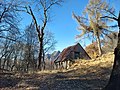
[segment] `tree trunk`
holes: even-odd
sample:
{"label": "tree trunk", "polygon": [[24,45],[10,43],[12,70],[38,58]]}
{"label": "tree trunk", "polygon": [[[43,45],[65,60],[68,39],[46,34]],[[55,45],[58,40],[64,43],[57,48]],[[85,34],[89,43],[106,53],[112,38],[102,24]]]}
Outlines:
{"label": "tree trunk", "polygon": [[98,48],[99,56],[103,55],[102,54],[102,52],[101,45],[99,35],[97,34],[96,36]]}
{"label": "tree trunk", "polygon": [[45,64],[46,66],[45,59],[45,54],[43,49],[43,70],[45,70]]}
{"label": "tree trunk", "polygon": [[109,81],[107,85],[103,90],[120,90],[120,12],[117,20],[119,28],[118,39],[117,47],[115,48],[114,53],[115,55],[113,68],[111,74]]}
{"label": "tree trunk", "polygon": [[119,31],[118,38],[118,42],[117,46],[114,51],[115,56],[114,61],[113,69],[111,74],[110,79],[107,86],[103,89],[106,90],[120,90],[120,33]]}
{"label": "tree trunk", "polygon": [[10,61],[9,58],[7,58],[6,69],[9,70],[9,65]]}
{"label": "tree trunk", "polygon": [[41,42],[40,45],[39,53],[38,62],[38,69],[41,70],[41,56],[42,58],[41,49]]}
{"label": "tree trunk", "polygon": [[43,30],[41,30],[40,43],[40,45],[39,56],[38,69],[41,70],[42,57],[43,53],[43,38],[44,34]]}
{"label": "tree trunk", "polygon": [[1,63],[2,59],[0,59],[0,70],[1,68]]}
{"label": "tree trunk", "polygon": [[7,61],[7,59],[5,58],[2,65],[2,69],[5,69],[5,65]]}
{"label": "tree trunk", "polygon": [[29,60],[26,65],[26,72],[30,71],[29,70]]}

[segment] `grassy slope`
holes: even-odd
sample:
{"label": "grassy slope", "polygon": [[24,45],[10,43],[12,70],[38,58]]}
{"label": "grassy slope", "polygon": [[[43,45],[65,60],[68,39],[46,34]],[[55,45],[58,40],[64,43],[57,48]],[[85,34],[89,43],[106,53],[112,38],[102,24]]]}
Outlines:
{"label": "grassy slope", "polygon": [[109,79],[112,68],[113,63],[114,59],[114,55],[111,51],[110,53],[105,54],[98,58],[92,60],[86,61],[88,60],[80,60],[76,61],[76,63],[75,64],[71,66],[71,70],[74,71],[70,73],[74,73],[74,75],[80,76],[79,79],[81,79],[83,82],[84,83],[85,81],[86,87],[93,89],[100,89],[106,85]]}

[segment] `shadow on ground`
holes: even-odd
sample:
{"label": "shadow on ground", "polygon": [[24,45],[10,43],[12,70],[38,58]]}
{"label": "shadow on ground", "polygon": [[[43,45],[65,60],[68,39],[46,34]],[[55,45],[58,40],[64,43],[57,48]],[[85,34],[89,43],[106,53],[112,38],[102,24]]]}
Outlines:
{"label": "shadow on ground", "polygon": [[[66,72],[60,72],[52,74],[26,74],[18,77],[14,77],[14,75],[0,75],[0,89],[1,89],[8,88],[4,90],[16,90],[20,89],[22,90],[26,90],[26,88],[32,87],[36,87],[38,88],[30,89],[28,90],[99,90],[105,86],[107,84],[111,70],[112,69],[106,68],[101,68],[96,71],[97,72],[90,71],[85,74],[80,74],[80,71],[82,70],[78,69],[74,70],[70,70]],[[89,67],[92,68],[97,68],[95,67]]]}
{"label": "shadow on ground", "polygon": [[[111,69],[102,67],[103,68],[99,68],[101,69],[95,72],[88,72],[85,74],[80,75],[78,74],[80,70],[81,69],[76,70],[72,70],[64,73],[62,72],[57,73],[51,81],[51,85],[50,83],[49,86],[52,90],[101,90],[107,83],[108,82],[111,71]],[[93,68],[97,68],[95,67],[90,67]]]}
{"label": "shadow on ground", "polygon": [[14,74],[8,73],[0,73],[0,88],[7,88],[14,87],[22,80],[19,78],[14,77]]}

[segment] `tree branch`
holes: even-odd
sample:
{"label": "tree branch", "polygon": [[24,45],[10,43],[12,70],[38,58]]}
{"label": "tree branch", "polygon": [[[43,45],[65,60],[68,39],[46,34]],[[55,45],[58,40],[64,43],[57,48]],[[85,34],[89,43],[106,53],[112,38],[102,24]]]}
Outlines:
{"label": "tree branch", "polygon": [[30,6],[29,7],[30,12],[29,11],[26,11],[30,13],[29,14],[33,17],[32,18],[34,21],[35,26],[38,34],[39,42],[40,40],[40,34],[41,36],[40,31],[40,25],[39,27],[36,19]]}
{"label": "tree branch", "polygon": [[17,42],[16,41],[15,39],[14,39],[2,36],[0,36],[0,38],[8,39],[9,40]]}
{"label": "tree branch", "polygon": [[99,18],[108,18],[113,20],[118,21],[118,19],[114,17],[106,16],[101,17]]}
{"label": "tree branch", "polygon": [[54,2],[50,1],[53,2],[45,9],[46,11],[51,8],[54,4],[60,5],[60,2],[64,2],[62,0],[58,0]]}
{"label": "tree branch", "polygon": [[109,10],[104,9],[104,10],[112,15],[117,18],[117,16]]}

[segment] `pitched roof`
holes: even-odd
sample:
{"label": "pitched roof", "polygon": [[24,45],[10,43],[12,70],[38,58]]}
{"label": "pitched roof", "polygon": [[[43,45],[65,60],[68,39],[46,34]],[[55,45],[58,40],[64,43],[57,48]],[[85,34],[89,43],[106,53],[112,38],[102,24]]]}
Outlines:
{"label": "pitched roof", "polygon": [[66,59],[72,59],[72,52],[75,52],[76,47],[80,47],[82,51],[78,51],[82,53],[83,52],[83,50],[86,55],[86,58],[87,56],[89,60],[91,58],[89,56],[79,43],[75,44],[77,45],[70,46],[64,49],[59,56],[59,58],[56,58],[56,60],[54,62],[64,61]]}

